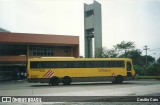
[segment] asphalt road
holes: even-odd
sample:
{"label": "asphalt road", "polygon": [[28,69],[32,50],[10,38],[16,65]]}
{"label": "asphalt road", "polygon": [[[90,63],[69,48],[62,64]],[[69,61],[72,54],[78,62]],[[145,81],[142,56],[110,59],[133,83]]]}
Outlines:
{"label": "asphalt road", "polygon": [[[71,85],[67,86],[65,86],[61,84],[58,86],[49,86],[48,84],[34,83],[29,83],[25,80],[19,81],[10,81],[0,82],[0,96],[56,96],[73,96],[71,99],[75,97],[82,98],[82,99],[86,96],[104,96],[103,98],[107,96],[111,97],[114,96],[160,96],[160,81],[158,80],[153,80],[155,79],[151,80],[142,80],[126,81],[122,84],[113,84],[110,82],[97,82],[79,83],[72,83]],[[103,103],[106,101],[99,97],[98,98],[92,97],[92,99],[88,99],[92,103],[84,103],[89,105],[94,104],[96,104],[96,102],[92,102],[94,100],[97,100],[98,102],[102,101],[103,102],[97,104],[105,104],[107,105],[109,103]],[[73,103],[69,103],[72,104],[80,105],[83,103],[77,103],[70,101]],[[61,102],[60,104],[69,105],[68,101],[67,103],[65,103]],[[119,103],[115,103],[115,105],[119,105]],[[151,103],[156,105],[158,103]],[[85,96],[83,97],[77,97],[79,96]],[[59,104],[60,103],[53,103],[55,104]],[[144,102],[140,103],[143,104],[144,104]],[[120,99],[120,101],[122,100],[124,99]],[[42,104],[46,105],[45,103]],[[148,104],[149,105],[150,101]]]}
{"label": "asphalt road", "polygon": [[3,96],[24,96],[29,95],[33,96],[34,95],[39,96],[43,95],[62,96],[91,96],[89,95],[96,96],[109,96],[134,95],[139,95],[156,94],[160,93],[160,81],[158,80],[154,80],[154,79],[152,80],[142,80],[126,81],[122,84],[113,84],[110,82],[99,82],[75,83],[70,84],[72,85],[66,86],[65,86],[61,84],[58,86],[50,86],[46,83],[43,84],[39,83],[29,83],[25,80],[19,81],[10,81],[0,82],[0,95]]}

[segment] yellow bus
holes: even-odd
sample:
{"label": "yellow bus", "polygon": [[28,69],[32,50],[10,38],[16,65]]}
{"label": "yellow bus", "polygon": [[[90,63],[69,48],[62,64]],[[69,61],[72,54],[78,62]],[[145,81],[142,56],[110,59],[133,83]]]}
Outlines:
{"label": "yellow bus", "polygon": [[63,83],[63,85],[68,85],[72,83],[70,82],[88,82],[107,81],[112,81],[112,83],[122,83],[123,81],[133,79],[135,75],[135,72],[132,64],[132,60],[128,58],[31,58],[29,59],[28,60],[28,64],[27,69],[28,67],[27,78],[28,82],[37,83],[35,82],[45,83],[49,83],[49,85],[53,85],[55,86],[59,84],[59,83]]}

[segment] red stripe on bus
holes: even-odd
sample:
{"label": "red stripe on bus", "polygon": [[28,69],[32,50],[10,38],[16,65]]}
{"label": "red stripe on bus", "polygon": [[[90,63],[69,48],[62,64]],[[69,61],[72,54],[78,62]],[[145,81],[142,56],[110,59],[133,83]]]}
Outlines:
{"label": "red stripe on bus", "polygon": [[42,77],[44,77],[52,70],[50,70]]}
{"label": "red stripe on bus", "polygon": [[51,71],[49,70],[43,77],[45,77],[48,73],[49,72]]}
{"label": "red stripe on bus", "polygon": [[51,71],[45,76],[47,79],[48,76],[52,71]]}
{"label": "red stripe on bus", "polygon": [[45,76],[46,79],[48,76],[52,71],[49,71]]}
{"label": "red stripe on bus", "polygon": [[47,78],[51,77],[54,72],[51,72],[48,76]]}

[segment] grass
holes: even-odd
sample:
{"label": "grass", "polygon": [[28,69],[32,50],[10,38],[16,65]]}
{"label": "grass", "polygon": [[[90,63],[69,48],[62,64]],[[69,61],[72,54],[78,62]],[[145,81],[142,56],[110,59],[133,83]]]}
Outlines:
{"label": "grass", "polygon": [[135,79],[160,79],[160,76],[135,76]]}

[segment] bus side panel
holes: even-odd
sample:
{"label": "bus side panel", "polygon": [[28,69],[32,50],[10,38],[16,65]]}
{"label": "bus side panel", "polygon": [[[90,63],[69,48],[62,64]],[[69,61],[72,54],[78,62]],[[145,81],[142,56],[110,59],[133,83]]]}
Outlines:
{"label": "bus side panel", "polygon": [[114,76],[119,75],[126,76],[127,74],[126,69],[124,68],[67,68],[65,69],[55,69],[54,71],[56,76],[61,77],[67,76],[74,77],[93,77],[108,76]]}
{"label": "bus side panel", "polygon": [[124,68],[58,68],[54,69],[36,69],[38,70],[34,69],[30,70],[30,73],[28,73],[32,75],[29,75],[29,78],[50,78],[54,76],[56,76],[62,78],[66,76],[73,77],[99,77],[103,76],[101,77],[106,76],[118,76],[116,75],[126,76],[127,74],[126,69]]}

